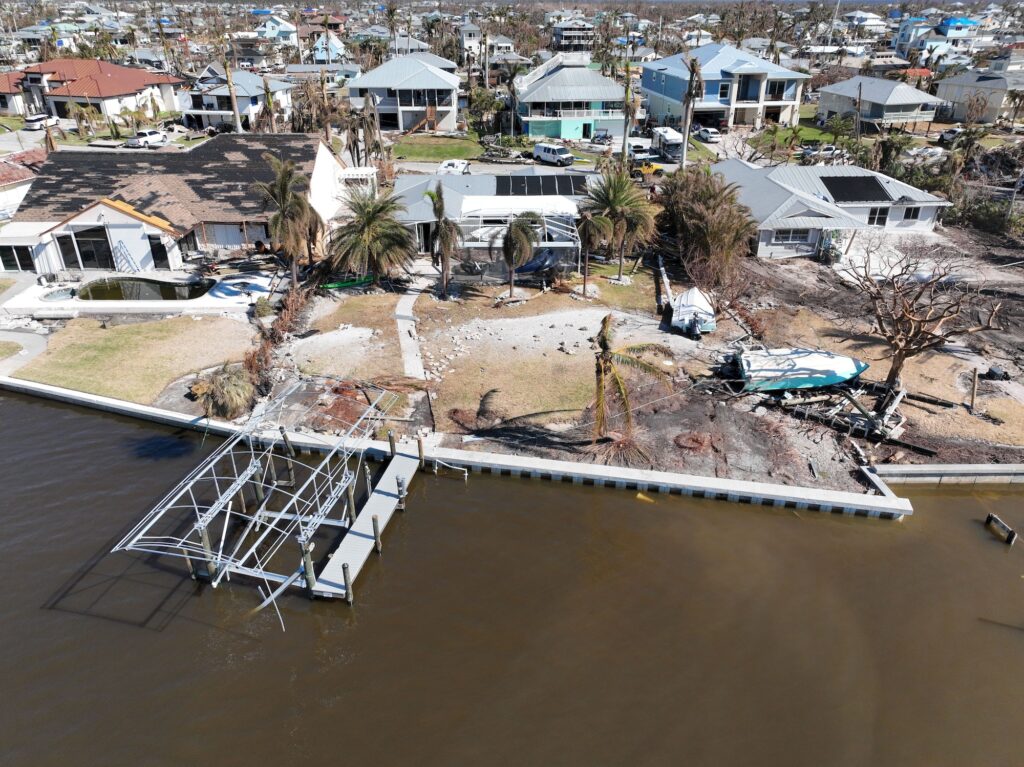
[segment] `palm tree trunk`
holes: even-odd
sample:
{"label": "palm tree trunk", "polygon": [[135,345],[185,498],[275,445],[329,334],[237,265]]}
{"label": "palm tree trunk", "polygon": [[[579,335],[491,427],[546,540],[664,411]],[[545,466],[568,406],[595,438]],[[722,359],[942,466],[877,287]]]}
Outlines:
{"label": "palm tree trunk", "polygon": [[448,299],[448,273],[450,264],[449,263],[450,260],[447,254],[442,254],[441,259],[441,295],[442,299]]}
{"label": "palm tree trunk", "polygon": [[623,275],[624,262],[625,254],[625,239],[624,237],[619,247],[618,274],[618,280],[622,281]]}
{"label": "palm tree trunk", "polygon": [[298,264],[297,257],[292,253],[290,259],[291,279],[291,290],[296,290],[298,287]]}
{"label": "palm tree trunk", "polygon": [[511,301],[513,297],[514,293],[515,277],[515,268],[514,264],[509,266],[510,273],[509,276],[509,300]]}
{"label": "palm tree trunk", "polygon": [[587,298],[587,293],[589,270],[589,254],[590,256],[589,248],[586,248],[584,252],[583,288],[583,297]]}

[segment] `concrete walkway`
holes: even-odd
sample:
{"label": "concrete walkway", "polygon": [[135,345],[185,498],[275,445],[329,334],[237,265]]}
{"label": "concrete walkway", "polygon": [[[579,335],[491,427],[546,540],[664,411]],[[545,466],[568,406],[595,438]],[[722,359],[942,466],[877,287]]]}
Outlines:
{"label": "concrete walkway", "polygon": [[7,376],[25,365],[47,349],[47,337],[30,331],[12,331],[0,330],[0,342],[4,341],[17,343],[22,347],[22,351],[16,353],[10,357],[0,360],[0,375]]}
{"label": "concrete walkway", "polygon": [[434,269],[429,261],[422,260],[415,262],[411,271],[415,278],[396,305],[395,314],[405,376],[421,380],[426,379],[413,308],[416,300],[421,294],[434,281]]}

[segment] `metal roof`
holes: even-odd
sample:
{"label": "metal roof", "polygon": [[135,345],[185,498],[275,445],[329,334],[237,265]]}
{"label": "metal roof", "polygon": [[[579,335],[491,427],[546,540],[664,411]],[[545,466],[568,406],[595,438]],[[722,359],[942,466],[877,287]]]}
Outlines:
{"label": "metal roof", "polygon": [[452,61],[427,51],[415,51],[404,56],[418,60],[442,70],[456,70],[458,65]]}
{"label": "metal roof", "polygon": [[562,66],[531,84],[518,98],[522,102],[601,101],[622,101],[625,97],[625,90],[620,84],[587,67],[575,66]]}
{"label": "metal roof", "polygon": [[848,80],[819,88],[819,93],[835,95],[886,105],[937,104],[944,103],[943,99],[938,98],[899,81],[857,75]]}
{"label": "metal roof", "polygon": [[658,71],[664,69],[686,80],[690,79],[687,64],[691,58],[696,58],[700,64],[702,77],[705,82],[726,79],[734,73],[745,73],[749,72],[766,73],[769,77],[793,79],[808,79],[810,75],[792,71],[733,46],[720,43],[713,43],[696,48],[691,51],[678,54],[644,64],[643,68]]}
{"label": "metal roof", "polygon": [[418,89],[438,89],[442,90],[457,89],[460,83],[458,75],[449,73],[416,58],[405,56],[401,56],[390,60],[378,67],[348,82],[349,90],[363,88]]}

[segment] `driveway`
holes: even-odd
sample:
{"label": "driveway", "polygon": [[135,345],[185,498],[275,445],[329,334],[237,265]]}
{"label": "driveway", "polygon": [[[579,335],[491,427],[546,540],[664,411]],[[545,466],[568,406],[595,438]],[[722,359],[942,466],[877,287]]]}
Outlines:
{"label": "driveway", "polygon": [[35,148],[41,144],[45,136],[45,131],[8,131],[4,129],[0,129],[0,155],[4,155],[23,151]]}

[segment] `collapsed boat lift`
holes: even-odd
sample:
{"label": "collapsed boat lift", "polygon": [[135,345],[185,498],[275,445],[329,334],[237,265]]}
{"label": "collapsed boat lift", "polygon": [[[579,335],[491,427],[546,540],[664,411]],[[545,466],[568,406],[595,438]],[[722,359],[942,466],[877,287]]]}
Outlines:
{"label": "collapsed boat lift", "polygon": [[[374,549],[380,552],[381,536],[396,509],[402,509],[412,477],[422,465],[422,449],[409,454],[399,452],[390,433],[391,455],[382,477],[373,485],[371,470],[365,462],[365,450],[398,395],[372,385],[304,380],[292,384],[270,402],[256,408],[250,420],[169,492],[112,550],[182,558],[192,576],[216,587],[235,576],[254,578],[260,584],[261,610],[290,588],[304,588],[311,597],[354,599],[354,582]],[[321,451],[300,454],[289,437],[289,429],[304,425],[304,437],[310,435],[310,422],[324,445]],[[314,557],[315,548],[322,543],[327,553]],[[359,493],[360,480],[365,479],[365,493]],[[358,507],[357,496],[366,496]]]}

